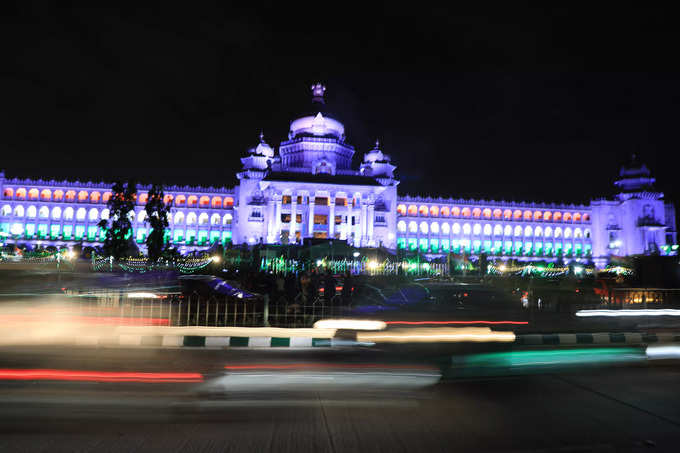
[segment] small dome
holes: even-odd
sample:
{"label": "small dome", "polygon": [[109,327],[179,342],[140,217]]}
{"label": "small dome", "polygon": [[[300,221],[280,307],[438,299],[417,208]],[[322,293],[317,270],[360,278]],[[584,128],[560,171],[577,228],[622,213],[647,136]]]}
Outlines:
{"label": "small dome", "polygon": [[263,133],[261,131],[260,136],[260,143],[256,147],[251,149],[250,152],[252,154],[262,155],[269,158],[274,157],[274,151],[272,147],[265,142]]}
{"label": "small dome", "polygon": [[364,162],[368,163],[383,162],[389,162],[390,158],[381,151],[380,148],[379,140],[376,140],[375,146],[372,150],[365,154],[364,158]]}

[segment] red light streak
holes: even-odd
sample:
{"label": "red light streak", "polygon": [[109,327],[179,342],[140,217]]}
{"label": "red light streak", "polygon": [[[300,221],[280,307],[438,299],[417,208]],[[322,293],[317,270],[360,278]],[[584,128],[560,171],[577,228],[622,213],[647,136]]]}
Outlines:
{"label": "red light streak", "polygon": [[203,382],[203,376],[199,373],[176,373],[118,372],[96,371],[63,370],[51,369],[0,369],[0,380],[40,380],[63,381],[96,382],[122,382],[163,383],[188,383]]}
{"label": "red light streak", "polygon": [[397,324],[404,325],[470,325],[474,324],[495,325],[502,325],[506,324],[515,325],[526,325],[530,323],[527,321],[496,321],[477,320],[473,321],[385,321],[386,324],[391,325]]}

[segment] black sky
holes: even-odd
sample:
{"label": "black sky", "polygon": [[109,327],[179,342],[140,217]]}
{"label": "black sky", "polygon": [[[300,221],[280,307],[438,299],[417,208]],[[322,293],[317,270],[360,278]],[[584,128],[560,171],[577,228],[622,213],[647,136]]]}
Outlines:
{"label": "black sky", "polygon": [[677,54],[679,35],[676,18],[669,10],[625,7],[548,8],[541,3],[455,4],[434,9],[413,1],[401,7],[394,2],[352,10],[344,3],[251,2],[252,7],[200,9],[201,2],[128,9],[103,9],[22,2],[14,8],[4,6],[0,34],[4,48],[0,73],[0,166],[8,175],[100,180],[131,176],[146,181],[232,186],[244,152],[255,144],[261,128],[271,145],[285,139],[290,121],[308,109],[310,83],[320,80],[327,84],[327,103],[345,125],[349,142],[357,148],[356,162],[378,137],[399,168],[400,193],[503,199],[578,202],[610,194],[620,165],[635,151],[651,168],[669,199],[680,198],[676,184],[680,90]]}

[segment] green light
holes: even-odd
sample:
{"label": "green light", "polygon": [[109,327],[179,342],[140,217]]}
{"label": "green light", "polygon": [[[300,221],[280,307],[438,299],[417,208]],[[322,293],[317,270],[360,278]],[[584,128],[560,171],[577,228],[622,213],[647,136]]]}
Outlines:
{"label": "green light", "polygon": [[675,244],[671,246],[671,249],[674,250],[678,250],[679,245],[677,244]]}

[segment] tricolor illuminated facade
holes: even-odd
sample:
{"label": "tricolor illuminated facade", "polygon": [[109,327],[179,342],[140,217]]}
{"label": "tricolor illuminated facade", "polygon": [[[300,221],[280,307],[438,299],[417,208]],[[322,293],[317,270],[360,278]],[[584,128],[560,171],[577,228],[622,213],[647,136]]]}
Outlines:
{"label": "tricolor illuminated facade", "polygon": [[[395,251],[399,249],[419,250],[432,257],[453,253],[526,260],[592,260],[601,267],[613,256],[656,253],[675,254],[677,249],[674,208],[654,188],[654,179],[644,165],[634,164],[621,170],[617,185],[620,190],[615,198],[595,200],[587,205],[550,204],[450,198],[398,196],[395,167],[378,145],[364,154],[358,169],[352,166],[355,150],[346,140],[344,125],[328,113],[324,100],[325,87],[317,83],[312,87],[313,103],[309,113],[291,122],[287,139],[275,150],[260,135],[260,142],[241,159],[242,166],[236,187],[166,187],[166,201],[173,206],[166,239],[182,251],[207,248],[216,243],[255,244],[301,243],[304,238],[336,238],[357,247],[382,247]],[[110,184],[86,182],[65,182],[50,180],[9,179],[0,173],[2,196],[0,211],[0,230],[5,238],[20,243],[65,246],[80,242],[84,245],[99,246],[104,239],[97,222],[109,216],[105,204],[110,196]],[[135,238],[142,249],[149,227],[144,221],[144,207],[149,186],[138,186],[138,207],[134,212]]]}

